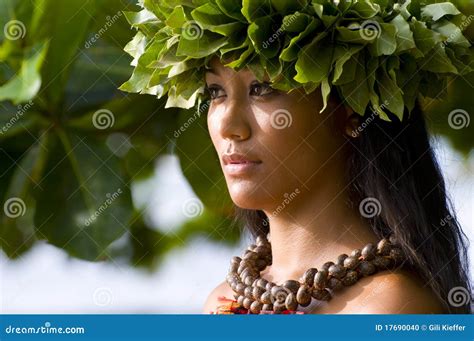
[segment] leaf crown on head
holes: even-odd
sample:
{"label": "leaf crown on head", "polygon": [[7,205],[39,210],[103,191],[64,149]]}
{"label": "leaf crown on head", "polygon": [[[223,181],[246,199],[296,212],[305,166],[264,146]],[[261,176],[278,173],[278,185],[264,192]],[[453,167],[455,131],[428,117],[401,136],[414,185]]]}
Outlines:
{"label": "leaf crown on head", "polygon": [[462,31],[474,17],[466,17],[450,2],[437,2],[433,0],[409,0],[403,1],[381,0],[140,0],[141,12],[125,12],[127,19],[138,32],[124,49],[133,57],[134,70],[131,78],[119,88],[125,91],[167,97],[166,107],[192,108],[204,98],[204,74],[212,58],[218,56],[225,66],[238,70],[248,66],[261,81],[266,73],[273,88],[285,91],[303,87],[307,94],[316,90],[321,91],[325,109],[329,94],[335,89],[342,100],[358,114],[364,115],[368,105],[385,120],[390,121],[387,110],[402,120],[405,109],[411,113],[418,96],[434,98],[446,93],[448,76],[466,74],[474,68],[472,46]]}

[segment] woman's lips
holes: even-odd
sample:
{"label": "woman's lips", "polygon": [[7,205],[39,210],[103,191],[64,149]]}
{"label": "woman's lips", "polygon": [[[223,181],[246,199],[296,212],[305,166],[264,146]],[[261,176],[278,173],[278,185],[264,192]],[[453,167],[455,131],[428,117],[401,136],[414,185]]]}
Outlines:
{"label": "woman's lips", "polygon": [[236,176],[239,175],[244,175],[248,174],[253,171],[254,171],[260,166],[261,162],[257,162],[249,161],[247,162],[233,163],[229,163],[224,166],[225,171],[227,174]]}
{"label": "woman's lips", "polygon": [[230,154],[223,154],[222,160],[224,165],[224,169],[227,174],[236,176],[239,175],[245,175],[251,172],[256,170],[262,162],[256,159],[249,156],[244,156],[244,154],[236,153]]}

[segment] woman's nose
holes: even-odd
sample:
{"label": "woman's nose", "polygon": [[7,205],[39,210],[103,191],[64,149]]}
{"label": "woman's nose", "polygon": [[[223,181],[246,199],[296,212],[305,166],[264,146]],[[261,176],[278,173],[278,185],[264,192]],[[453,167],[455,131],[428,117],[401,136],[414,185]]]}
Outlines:
{"label": "woman's nose", "polygon": [[244,103],[244,101],[236,99],[228,99],[227,104],[223,111],[221,118],[220,127],[220,133],[222,138],[232,140],[244,140],[248,139],[251,135],[251,128],[248,119],[249,106]]}

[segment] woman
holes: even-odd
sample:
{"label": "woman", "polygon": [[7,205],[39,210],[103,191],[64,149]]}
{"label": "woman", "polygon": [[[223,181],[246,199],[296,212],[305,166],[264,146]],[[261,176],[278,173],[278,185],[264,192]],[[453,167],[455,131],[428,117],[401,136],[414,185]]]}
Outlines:
{"label": "woman", "polygon": [[[271,233],[272,264],[265,269],[261,277],[280,284],[289,279],[299,279],[307,269],[317,267],[370,243],[374,243],[391,231],[411,258],[400,269],[382,271],[375,275],[365,277],[328,301],[317,301],[301,310],[310,313],[378,314],[469,312],[449,305],[447,298],[450,290],[456,287],[468,287],[467,277],[463,270],[459,254],[463,249],[461,230],[448,206],[442,177],[432,151],[421,112],[417,109],[406,123],[396,125],[382,121],[370,109],[362,120],[334,99],[323,114],[318,114],[323,102],[318,91],[307,95],[301,91],[286,93],[272,89],[267,82],[259,82],[250,70],[235,71],[225,67],[216,57],[211,64],[212,70],[206,73],[206,82],[211,101],[207,117],[209,131],[221,163],[231,197],[254,235]],[[224,281],[207,298],[204,313],[215,312],[222,303],[218,297],[234,298],[234,291]],[[275,214],[289,193],[296,193],[290,203]],[[358,129],[364,119],[370,122],[361,133]]]}
{"label": "woman", "polygon": [[210,102],[207,113],[209,132],[221,164],[230,195],[237,208],[237,219],[243,221],[256,240],[242,256],[232,258],[228,276],[208,297],[203,310],[208,313],[470,313],[471,286],[468,282],[466,240],[447,198],[443,179],[431,147],[419,101],[421,96],[435,98],[446,89],[448,75],[462,75],[472,71],[473,60],[469,42],[460,31],[461,14],[453,4],[430,1],[338,1],[326,0],[268,1],[177,0],[166,2],[151,0],[140,4],[145,8],[138,14],[127,14],[127,18],[139,32],[125,49],[134,57],[135,72],[121,90],[169,97],[166,107],[190,108],[207,97]]}

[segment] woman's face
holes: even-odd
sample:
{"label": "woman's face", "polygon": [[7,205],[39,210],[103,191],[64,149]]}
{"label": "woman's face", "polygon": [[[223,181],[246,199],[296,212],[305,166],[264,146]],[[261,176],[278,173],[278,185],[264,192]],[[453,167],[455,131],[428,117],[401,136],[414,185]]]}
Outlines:
{"label": "woman's face", "polygon": [[212,70],[206,73],[206,82],[211,98],[207,121],[211,138],[218,154],[231,198],[238,207],[249,209],[259,209],[272,211],[281,204],[285,197],[297,189],[302,193],[316,190],[325,184],[328,178],[334,178],[335,167],[339,149],[343,141],[342,135],[336,132],[334,120],[330,119],[331,111],[327,110],[321,114],[322,100],[318,90],[306,96],[303,90],[294,90],[290,94],[272,89],[267,82],[260,83],[251,71],[246,69],[237,72],[224,66],[216,57],[211,64]]}

